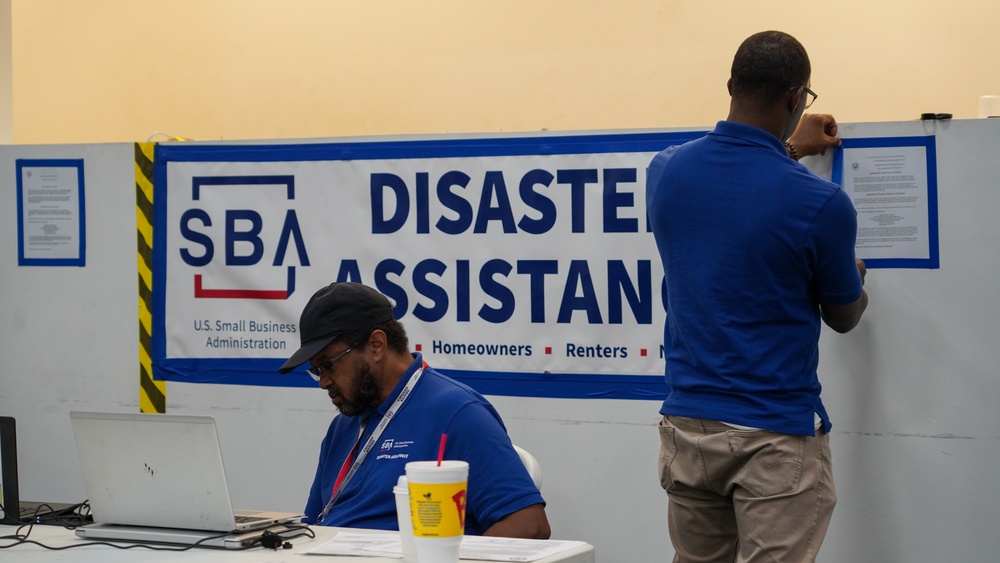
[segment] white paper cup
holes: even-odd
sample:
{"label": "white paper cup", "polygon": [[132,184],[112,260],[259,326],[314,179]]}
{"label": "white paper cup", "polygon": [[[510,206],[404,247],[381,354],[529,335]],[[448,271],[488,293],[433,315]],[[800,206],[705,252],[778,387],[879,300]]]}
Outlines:
{"label": "white paper cup", "polygon": [[458,563],[461,541],[464,534],[466,496],[469,464],[465,461],[447,460],[438,465],[437,461],[410,462],[405,465],[408,484],[412,527],[418,562],[423,563]]}
{"label": "white paper cup", "polygon": [[414,541],[411,517],[407,476],[399,476],[397,484],[393,490],[395,497],[399,531],[400,535],[403,559],[407,563],[415,563],[418,561]]}

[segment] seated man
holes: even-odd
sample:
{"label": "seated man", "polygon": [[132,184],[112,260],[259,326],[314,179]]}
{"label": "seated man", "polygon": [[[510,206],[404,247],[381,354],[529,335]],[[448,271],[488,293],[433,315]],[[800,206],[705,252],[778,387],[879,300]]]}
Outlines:
{"label": "seated man", "polygon": [[485,398],[472,389],[437,372],[423,362],[421,354],[410,354],[407,333],[394,317],[390,301],[378,291],[358,283],[334,283],[315,292],[302,312],[299,325],[301,346],[278,371],[286,373],[307,362],[313,366],[308,370],[341,413],[332,420],[321,448],[318,468],[307,502],[304,522],[317,525],[398,530],[393,489],[407,462],[436,460],[442,434],[447,434],[445,458],[468,461],[469,472],[466,508],[466,534],[545,539],[551,535],[543,500],[512,445],[499,414]]}

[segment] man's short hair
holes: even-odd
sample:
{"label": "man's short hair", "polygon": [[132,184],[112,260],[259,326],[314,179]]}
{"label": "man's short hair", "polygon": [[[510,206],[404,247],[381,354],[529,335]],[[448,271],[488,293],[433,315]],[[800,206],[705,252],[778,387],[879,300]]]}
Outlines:
{"label": "man's short hair", "polygon": [[334,341],[340,341],[345,342],[350,346],[360,345],[365,343],[368,337],[376,330],[381,330],[386,334],[387,340],[387,346],[389,349],[402,354],[410,354],[409,347],[408,337],[402,323],[394,319],[388,321],[357,331],[339,336]]}
{"label": "man's short hair", "polygon": [[731,93],[734,98],[740,98],[765,106],[775,103],[792,88],[806,86],[811,74],[810,63],[805,49],[794,37],[779,31],[766,31],[752,35],[741,44],[734,58],[731,71]]}

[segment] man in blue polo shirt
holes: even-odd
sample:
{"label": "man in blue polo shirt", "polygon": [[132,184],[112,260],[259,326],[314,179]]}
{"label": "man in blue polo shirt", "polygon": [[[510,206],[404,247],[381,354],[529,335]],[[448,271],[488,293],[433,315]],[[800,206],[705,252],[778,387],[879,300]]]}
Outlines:
{"label": "man in blue polo shirt", "polygon": [[[313,366],[308,370],[341,413],[333,419],[321,447],[319,463],[305,510],[305,522],[318,525],[394,530],[398,529],[393,489],[407,462],[437,459],[442,434],[447,434],[445,457],[469,462],[468,492],[466,502],[466,534],[545,539],[551,535],[543,500],[512,445],[499,414],[485,398],[471,388],[442,375],[424,363],[421,354],[410,354],[407,333],[394,317],[391,303],[384,295],[366,285],[348,282],[332,284],[316,291],[302,312],[299,325],[301,346],[278,371],[286,373],[307,362]],[[366,452],[365,443],[374,446]]]}
{"label": "man in blue polo shirt", "polygon": [[662,406],[660,480],[668,495],[668,526],[678,562],[813,562],[826,532],[836,499],[832,476],[828,436],[831,424],[821,399],[817,370],[821,321],[840,333],[854,329],[867,305],[863,262],[854,257],[857,215],[847,193],[796,162],[800,156],[820,153],[838,144],[836,121],[829,115],[802,115],[816,97],[811,88],[809,59],[800,42],[782,32],[763,32],[746,39],[735,54],[728,86],[731,96],[730,116],[703,138],[661,152],[648,166],[647,212],[664,268],[667,317],[664,330],[665,376],[670,391]]}

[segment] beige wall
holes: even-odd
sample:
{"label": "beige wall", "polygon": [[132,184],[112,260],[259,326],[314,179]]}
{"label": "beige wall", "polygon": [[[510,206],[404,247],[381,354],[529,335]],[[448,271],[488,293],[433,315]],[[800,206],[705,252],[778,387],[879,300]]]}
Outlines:
{"label": "beige wall", "polygon": [[13,142],[13,120],[12,111],[13,107],[12,98],[12,62],[11,39],[11,0],[0,0],[0,144],[8,144]]}
{"label": "beige wall", "polygon": [[404,0],[175,0],[159,3],[133,0],[12,0],[13,141],[20,143],[143,141],[155,130],[198,139],[296,138],[353,135],[707,126],[724,117],[728,106],[725,84],[733,52],[745,36],[764,29],[782,29],[801,39],[813,61],[813,88],[820,96],[813,111],[834,113],[842,122],[910,120],[925,112],[952,112],[956,118],[976,118],[980,94],[1000,94],[1000,3],[990,0],[952,2],[844,0],[835,3],[668,0]]}

